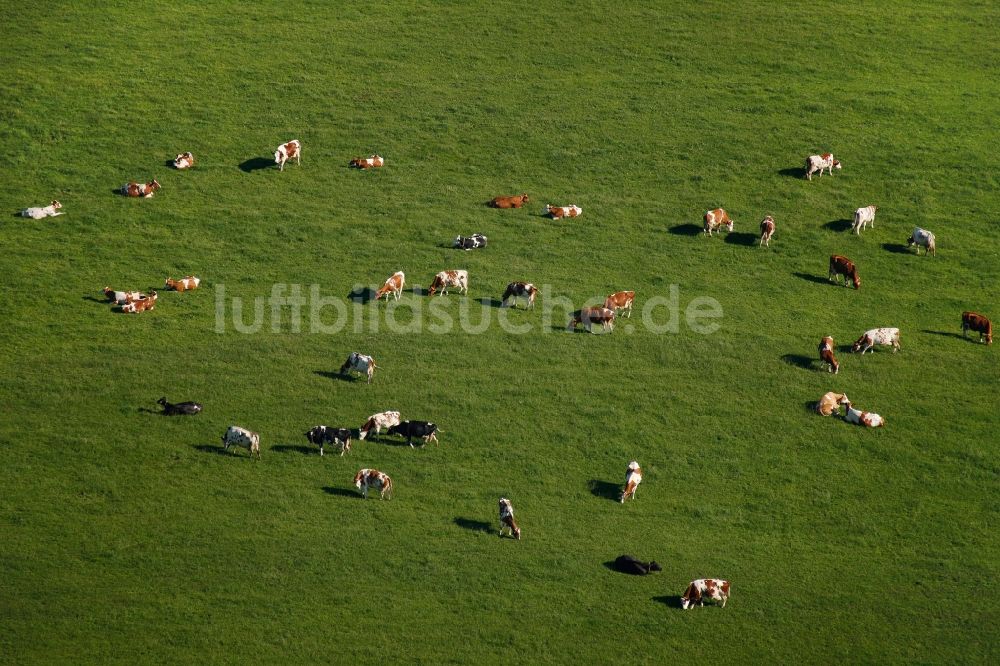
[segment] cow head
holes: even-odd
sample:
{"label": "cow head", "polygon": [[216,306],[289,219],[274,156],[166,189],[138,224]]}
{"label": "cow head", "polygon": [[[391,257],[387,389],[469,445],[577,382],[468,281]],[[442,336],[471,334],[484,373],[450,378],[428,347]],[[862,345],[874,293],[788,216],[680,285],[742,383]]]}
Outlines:
{"label": "cow head", "polygon": [[387,435],[395,435],[404,436],[405,434],[400,423],[389,427],[387,431]]}
{"label": "cow head", "polygon": [[696,584],[692,581],[681,598],[681,608],[686,610],[690,608],[701,599],[701,593]]}
{"label": "cow head", "polygon": [[863,346],[869,346],[873,343],[871,339],[866,333],[853,343],[851,350],[852,353],[855,353],[862,349]]}
{"label": "cow head", "polygon": [[274,152],[274,160],[276,164],[281,164],[284,153],[284,151],[280,148]]}
{"label": "cow head", "polygon": [[655,561],[651,561],[649,564],[648,571],[651,572],[657,571],[662,571],[662,567]]}
{"label": "cow head", "polygon": [[61,203],[57,200],[53,200],[50,204],[52,208],[57,209],[63,208],[62,207]]}
{"label": "cow head", "polygon": [[855,269],[852,274],[853,285],[856,290],[860,288],[861,284],[861,280]]}
{"label": "cow head", "polygon": [[841,162],[838,160],[834,159],[833,162],[833,168],[838,169],[838,170],[842,168]]}

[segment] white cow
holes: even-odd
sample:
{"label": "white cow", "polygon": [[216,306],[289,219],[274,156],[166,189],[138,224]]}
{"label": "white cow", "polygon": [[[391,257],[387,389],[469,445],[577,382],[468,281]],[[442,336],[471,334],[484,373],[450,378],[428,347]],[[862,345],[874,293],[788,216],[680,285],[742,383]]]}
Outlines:
{"label": "white cow", "polygon": [[854,220],[852,227],[852,231],[856,234],[860,235],[860,231],[864,229],[869,223],[874,229],[874,222],[877,206],[873,205],[866,206],[868,207],[859,208],[855,211]]}
{"label": "white cow", "polygon": [[936,243],[935,234],[916,226],[906,246],[916,246],[917,253],[919,256],[919,247],[925,247],[925,257],[927,253],[936,255]]}
{"label": "white cow", "polygon": [[842,169],[840,161],[836,160],[831,153],[826,153],[821,155],[813,155],[808,157],[805,162],[806,176],[811,182],[812,174],[818,171],[821,177],[826,169],[831,176],[833,168]]}
{"label": "white cow", "polygon": [[502,537],[505,529],[509,530],[509,532],[515,539],[520,540],[521,536],[521,531],[516,522],[514,516],[514,512],[511,501],[506,498],[500,498],[498,507],[499,509],[499,536]]}
{"label": "white cow", "polygon": [[352,370],[358,372],[367,376],[367,383],[371,384],[374,371],[378,367],[372,357],[356,352],[352,352],[340,369],[340,374],[343,375]]}
{"label": "white cow", "polygon": [[860,350],[862,354],[872,349],[876,345],[891,345],[895,354],[900,348],[900,329],[896,328],[877,328],[866,331],[852,346],[852,353],[856,352]]}
{"label": "white cow", "polygon": [[222,437],[222,441],[224,445],[224,450],[228,451],[229,446],[236,446],[248,449],[252,458],[255,454],[259,460],[260,458],[259,434],[237,426],[230,426]]}
{"label": "white cow", "polygon": [[21,211],[21,216],[33,219],[42,219],[47,217],[60,215],[64,213],[58,211],[62,208],[62,204],[58,200],[53,200],[48,207],[30,207]]}
{"label": "white cow", "polygon": [[875,413],[866,412],[859,410],[853,408],[849,401],[846,405],[846,412],[844,419],[849,423],[861,425],[868,427],[884,427],[886,423],[884,418]]}
{"label": "white cow", "polygon": [[359,439],[365,440],[371,431],[375,430],[376,436],[380,436],[381,431],[384,427],[387,429],[392,426],[399,425],[401,421],[400,412],[396,411],[385,411],[385,412],[374,414],[368,418],[364,425],[359,430]]}

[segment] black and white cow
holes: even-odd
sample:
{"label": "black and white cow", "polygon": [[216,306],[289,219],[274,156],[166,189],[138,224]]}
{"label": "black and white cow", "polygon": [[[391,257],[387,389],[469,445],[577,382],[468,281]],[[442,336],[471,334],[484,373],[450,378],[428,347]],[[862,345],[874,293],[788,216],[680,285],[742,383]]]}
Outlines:
{"label": "black and white cow", "polygon": [[324,444],[329,443],[339,447],[341,457],[346,452],[350,452],[352,432],[350,429],[340,428],[332,428],[325,425],[319,425],[314,427],[304,434],[306,438],[310,443],[318,445],[320,450],[320,455],[324,456]]}
{"label": "black and white cow", "polygon": [[487,238],[484,234],[476,233],[468,237],[457,236],[453,243],[454,247],[468,251],[474,249],[487,247]]}
{"label": "black and white cow", "polygon": [[439,427],[434,423],[423,421],[403,421],[397,425],[390,426],[387,432],[388,435],[398,435],[402,437],[406,437],[408,444],[413,447],[412,441],[415,437],[423,439],[422,447],[429,441],[439,442],[436,436]]}
{"label": "black and white cow", "polygon": [[503,306],[507,308],[509,299],[514,301],[509,305],[516,305],[516,301],[519,297],[527,300],[526,309],[533,308],[538,289],[532,283],[522,282],[513,282],[508,284],[502,298]]}
{"label": "black and white cow", "polygon": [[367,383],[371,384],[374,371],[378,367],[372,357],[358,352],[352,352],[341,367],[339,373],[344,376],[350,371],[355,371],[367,376]]}
{"label": "black and white cow", "polygon": [[161,397],[156,403],[162,406],[164,415],[193,415],[202,411],[202,405],[194,402],[169,403],[165,397]]}
{"label": "black and white cow", "polygon": [[231,446],[247,448],[252,458],[255,454],[259,460],[260,458],[259,434],[237,426],[230,426],[222,437],[225,452]]}

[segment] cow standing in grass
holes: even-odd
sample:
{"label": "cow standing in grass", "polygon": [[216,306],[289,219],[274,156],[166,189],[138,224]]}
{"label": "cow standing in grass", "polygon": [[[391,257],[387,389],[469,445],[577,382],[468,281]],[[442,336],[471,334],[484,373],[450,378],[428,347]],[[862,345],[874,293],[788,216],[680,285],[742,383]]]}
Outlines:
{"label": "cow standing in grass", "polygon": [[839,364],[835,358],[833,351],[834,347],[834,342],[832,336],[827,336],[822,338],[818,348],[819,356],[821,361],[829,370],[835,374],[839,374]]}
{"label": "cow standing in grass", "polygon": [[918,255],[920,246],[925,247],[925,255],[930,254],[936,255],[936,241],[935,234],[916,226],[907,242],[907,247],[914,246]]}
{"label": "cow standing in grass", "polygon": [[375,300],[378,300],[384,296],[387,302],[390,295],[394,297],[397,302],[399,300],[403,289],[405,285],[405,275],[403,271],[398,271],[388,278],[380,289],[376,293]]}
{"label": "cow standing in grass", "polygon": [[977,313],[967,311],[962,313],[962,325],[963,337],[967,337],[967,332],[971,330],[980,334],[979,341],[988,344],[992,344],[992,325],[990,320],[986,317]]}
{"label": "cow standing in grass", "polygon": [[365,440],[373,429],[376,436],[380,436],[381,430],[400,424],[400,412],[396,411],[387,411],[375,414],[368,418],[359,430],[359,439]]}
{"label": "cow standing in grass", "polygon": [[303,434],[309,442],[318,446],[320,451],[320,455],[324,456],[324,444],[330,443],[339,448],[341,457],[345,453],[351,451],[351,440],[352,434],[351,430],[344,428],[332,428],[325,425],[318,425]]}
{"label": "cow standing in grass", "polygon": [[874,205],[870,205],[866,207],[859,208],[855,211],[852,231],[860,236],[860,232],[869,224],[874,228],[874,219],[878,208]]}
{"label": "cow standing in grass", "polygon": [[706,212],[704,216],[704,231],[709,236],[713,235],[713,231],[725,228],[727,232],[732,232],[734,227],[734,223],[729,217],[727,212],[721,208],[717,208]]}
{"label": "cow standing in grass", "polygon": [[342,366],[339,371],[341,375],[346,375],[350,371],[354,371],[366,376],[368,384],[371,384],[374,372],[378,367],[372,357],[356,352],[352,352]]}
{"label": "cow standing in grass", "polygon": [[510,500],[506,498],[500,498],[499,503],[499,521],[500,525],[499,532],[501,538],[506,528],[515,539],[520,540],[521,536],[521,531],[516,522],[514,516],[514,512]]}
{"label": "cow standing in grass", "polygon": [[769,247],[769,242],[775,230],[775,223],[772,217],[768,214],[762,221],[760,225],[760,239],[759,246],[765,246]]}
{"label": "cow standing in grass", "polygon": [[624,503],[628,499],[634,499],[636,493],[637,487],[641,482],[643,477],[641,469],[637,461],[631,461],[627,469],[625,485],[622,493],[620,497],[620,503]]}
{"label": "cow standing in grass", "polygon": [[848,279],[852,282],[855,289],[860,289],[861,281],[855,265],[852,261],[841,255],[831,255],[829,263],[829,280],[838,283],[837,277],[842,275],[844,278],[844,286],[848,287]]}
{"label": "cow standing in grass", "polygon": [[291,159],[295,159],[297,165],[301,165],[301,143],[297,140],[292,140],[279,146],[274,154],[275,163],[279,165],[279,171],[283,171],[284,164]]}
{"label": "cow standing in grass", "polygon": [[513,282],[508,284],[501,299],[503,307],[507,307],[510,305],[516,306],[517,299],[522,298],[526,300],[526,309],[533,308],[538,289],[532,283],[524,282]]}
{"label": "cow standing in grass", "polygon": [[818,171],[821,177],[826,169],[832,177],[832,169],[842,169],[841,162],[833,157],[832,153],[826,153],[821,155],[813,155],[806,158],[805,167],[805,174],[807,179],[811,181],[812,175]]}
{"label": "cow standing in grass", "polygon": [[354,476],[354,484],[362,493],[363,498],[367,499],[368,487],[374,488],[380,492],[380,499],[392,499],[393,487],[393,483],[390,477],[384,473],[374,469],[363,468]]}
{"label": "cow standing in grass", "polygon": [[230,426],[222,437],[224,448],[227,452],[230,446],[246,448],[251,456],[260,459],[260,451],[259,434],[237,426]]}
{"label": "cow standing in grass", "polygon": [[900,330],[897,328],[877,328],[866,331],[852,346],[852,354],[859,351],[863,354],[869,350],[873,350],[876,345],[891,345],[895,354],[900,348]]}
{"label": "cow standing in grass", "polygon": [[730,582],[720,579],[698,579],[691,582],[681,598],[682,609],[689,609],[696,605],[703,606],[706,599],[713,600],[719,603],[720,607],[724,609],[730,594]]}

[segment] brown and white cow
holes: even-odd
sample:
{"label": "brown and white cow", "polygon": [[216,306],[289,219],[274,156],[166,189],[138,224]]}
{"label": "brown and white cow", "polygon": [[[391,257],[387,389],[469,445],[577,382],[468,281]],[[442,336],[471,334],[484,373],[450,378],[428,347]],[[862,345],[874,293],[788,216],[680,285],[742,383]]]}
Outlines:
{"label": "brown and white cow", "polygon": [[734,223],[723,208],[717,208],[706,212],[704,216],[704,230],[706,234],[711,236],[714,231],[724,227],[727,232],[733,232]]}
{"label": "brown and white cow", "polygon": [[375,469],[363,468],[354,476],[354,484],[362,493],[363,498],[367,498],[368,487],[376,489],[380,492],[380,499],[392,498],[393,484],[391,478],[386,474]]}
{"label": "brown and white cow", "polygon": [[723,609],[730,594],[730,584],[727,580],[711,579],[698,579],[691,582],[681,598],[682,608],[686,610],[696,605],[703,606],[706,599],[717,601]]}
{"label": "brown and white cow", "polygon": [[352,352],[341,367],[339,373],[344,376],[350,371],[355,371],[367,377],[367,383],[371,384],[374,372],[378,367],[372,357],[356,352]]}
{"label": "brown and white cow", "polygon": [[375,414],[368,418],[359,430],[359,439],[365,440],[373,429],[376,436],[380,436],[382,428],[389,428],[393,426],[399,425],[401,421],[400,412],[396,411],[387,411]]}
{"label": "brown and white cow", "polygon": [[516,539],[520,541],[521,535],[521,531],[516,522],[514,516],[514,512],[510,500],[502,497],[499,501],[499,536],[502,537],[505,529]]}
{"label": "brown and white cow", "polygon": [[773,218],[769,215],[761,221],[760,228],[760,239],[759,246],[765,246],[769,247],[769,242],[775,230],[775,223]]}
{"label": "brown and white cow", "polygon": [[129,182],[122,186],[121,191],[121,195],[129,197],[138,197],[151,198],[161,186],[155,178],[147,183]]}
{"label": "brown and white cow", "polygon": [[529,197],[525,192],[519,195],[507,196],[499,196],[487,202],[487,206],[495,208],[502,209],[521,208],[524,204],[529,202]]}
{"label": "brown and white cow", "polygon": [[828,371],[839,374],[839,364],[835,358],[833,351],[834,347],[834,340],[830,335],[822,338],[818,348],[820,360],[827,367]]}
{"label": "brown and white cow", "polygon": [[565,218],[575,218],[582,214],[582,208],[576,205],[562,206],[555,206],[547,204],[545,209],[546,213],[550,215],[553,220]]}
{"label": "brown and white cow", "polygon": [[527,302],[526,309],[533,308],[538,289],[532,283],[524,282],[513,282],[508,284],[501,299],[503,307],[507,307],[510,305],[516,306],[516,302],[518,298],[524,298]]}
{"label": "brown and white cow", "polygon": [[620,497],[620,503],[624,503],[628,499],[634,499],[636,493],[637,487],[642,481],[642,471],[638,462],[633,460],[629,464],[627,469],[625,485]]}
{"label": "brown and white cow", "polygon": [[57,200],[52,200],[49,206],[41,207],[30,207],[21,211],[21,216],[37,220],[47,217],[52,217],[64,214],[58,210],[62,208],[62,204]]}
{"label": "brown and white cow", "polygon": [[823,416],[832,416],[836,411],[839,415],[840,406],[849,404],[849,400],[846,394],[832,392],[828,392],[822,396],[815,406],[817,413]]}
{"label": "brown and white cow", "polygon": [[398,271],[388,278],[380,289],[376,293],[375,299],[378,300],[384,296],[388,302],[388,296],[393,295],[395,300],[399,301],[405,282],[405,275],[403,271]]}
{"label": "brown and white cow", "polygon": [[613,331],[614,326],[615,314],[614,310],[603,307],[586,307],[574,313],[567,326],[567,330],[574,330],[578,324],[583,323],[585,330],[592,333],[592,323],[600,323],[604,331]]}
{"label": "brown and white cow", "polygon": [[805,165],[806,178],[811,181],[812,175],[818,171],[821,177],[826,169],[832,177],[833,168],[842,169],[841,162],[833,157],[832,153],[825,153],[821,155],[813,155],[806,158]]}
{"label": "brown and white cow", "polygon": [[855,212],[852,227],[852,231],[860,236],[860,232],[869,224],[874,228],[874,220],[878,207],[874,205],[870,205],[866,207],[858,208]]}
{"label": "brown and white cow", "polygon": [[191,168],[195,165],[195,158],[191,152],[185,152],[176,156],[173,162],[174,168],[180,170]]}
{"label": "brown and white cow", "polygon": [[829,263],[829,280],[836,283],[837,276],[844,275],[844,287],[848,286],[848,279],[850,279],[855,289],[860,289],[861,281],[855,265],[852,261],[841,255],[831,255]]}
{"label": "brown and white cow", "polygon": [[930,254],[936,255],[936,239],[934,233],[916,226],[907,242],[907,247],[916,246],[916,252],[919,256],[919,247],[925,247],[925,255]]}
{"label": "brown and white cow", "polygon": [[374,154],[366,158],[355,158],[350,161],[349,166],[353,168],[363,169],[378,168],[384,166],[384,157]]}
{"label": "brown and white cow", "polygon": [[146,297],[141,291],[114,291],[109,287],[105,287],[103,290],[105,297],[116,304],[121,305]]}
{"label": "brown and white cow", "polygon": [[962,313],[962,323],[963,337],[966,337],[969,329],[980,334],[979,342],[983,342],[985,337],[986,344],[992,344],[992,325],[990,319],[980,314],[968,311]]}
{"label": "brown and white cow", "polygon": [[174,290],[178,292],[190,291],[198,288],[200,284],[200,279],[192,275],[190,275],[178,280],[174,280],[168,277],[165,281],[165,288]]}
{"label": "brown and white cow", "polygon": [[849,423],[871,427],[884,427],[886,423],[885,419],[878,414],[855,409],[852,406],[850,402],[845,405],[846,411],[843,419]]}
{"label": "brown and white cow", "polygon": [[448,287],[457,287],[460,293],[467,293],[468,289],[468,272],[465,270],[448,270],[437,273],[429,287],[428,294],[432,296],[439,290],[441,296],[446,295]]}
{"label": "brown and white cow", "polygon": [[139,295],[141,296],[120,306],[123,313],[140,313],[145,311],[154,309],[155,303],[158,297],[157,291],[150,291],[150,295]]}
{"label": "brown and white cow", "polygon": [[876,328],[864,332],[861,337],[853,343],[851,352],[855,353],[859,351],[863,354],[868,351],[873,349],[875,345],[891,345],[895,354],[900,348],[900,329],[896,328]]}
{"label": "brown and white cow", "polygon": [[630,318],[635,296],[635,291],[621,291],[612,294],[607,297],[604,303],[604,308],[613,310],[617,316],[620,310],[627,313],[627,317]]}
{"label": "brown and white cow", "polygon": [[279,146],[274,154],[275,163],[279,165],[279,171],[283,171],[283,166],[287,161],[294,158],[297,164],[301,165],[301,143],[297,140],[292,140]]}

